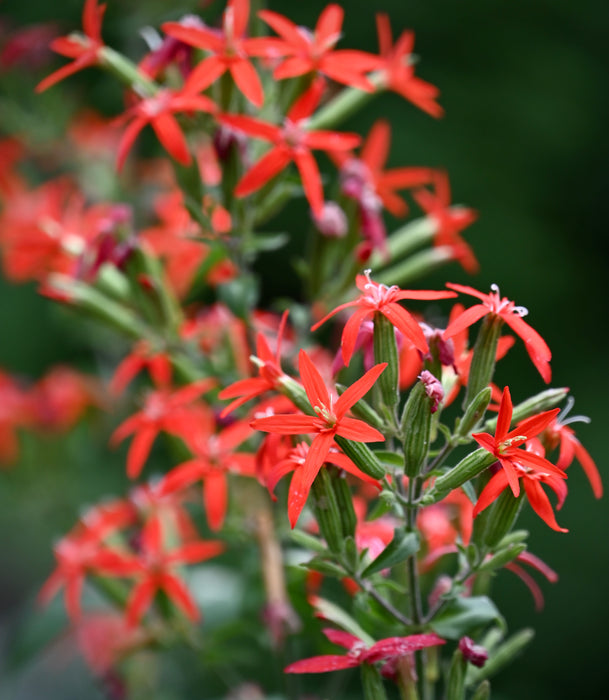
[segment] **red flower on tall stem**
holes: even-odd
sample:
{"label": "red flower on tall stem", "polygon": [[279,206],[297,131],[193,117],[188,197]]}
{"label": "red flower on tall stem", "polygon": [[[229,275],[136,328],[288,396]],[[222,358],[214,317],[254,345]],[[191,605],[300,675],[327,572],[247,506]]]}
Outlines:
{"label": "red flower on tall stem", "polygon": [[551,378],[551,370],[549,363],[552,355],[548,346],[541,336],[522,319],[529,312],[525,307],[517,306],[505,297],[501,297],[498,286],[493,284],[489,294],[482,293],[469,286],[447,283],[449,289],[476,297],[482,302],[467,309],[450,323],[444,332],[443,339],[449,338],[475,323],[486,315],[491,314],[499,317],[524,341],[526,349],[533,363],[547,384]]}
{"label": "red flower on tall stem", "polygon": [[118,149],[117,168],[120,172],[123,166],[128,153],[140,132],[146,125],[150,125],[165,149],[175,160],[184,165],[189,165],[192,160],[185,137],[174,115],[179,112],[191,112],[198,111],[213,113],[217,110],[215,103],[207,97],[188,94],[183,87],[181,91],[177,92],[166,89],[161,90],[151,97],[145,98],[116,120],[121,121],[131,120],[122,136]]}
{"label": "red flower on tall stem", "polygon": [[224,550],[224,543],[217,541],[199,541],[186,543],[168,552],[164,546],[160,521],[156,518],[143,533],[141,543],[141,552],[138,556],[124,557],[125,566],[131,569],[130,574],[136,574],[139,578],[129,597],[126,610],[126,618],[128,627],[134,627],[151,605],[157,592],[163,591],[167,597],[193,621],[198,620],[201,614],[183,581],[175,574],[173,568],[179,564],[193,564],[221,554]]}
{"label": "red flower on tall stem", "polygon": [[434,246],[451,248],[454,257],[468,273],[475,274],[479,269],[479,264],[471,248],[460,236],[460,232],[476,221],[477,213],[473,209],[460,206],[451,206],[451,197],[450,186],[447,174],[442,171],[437,171],[434,176],[434,194],[426,189],[415,190],[413,195],[418,204],[435,223],[437,228],[434,238]]}
{"label": "red flower on tall stem", "polygon": [[299,488],[293,492],[289,507],[291,526],[295,526],[297,516],[302,509],[314,480],[327,458],[336,435],[358,442],[377,442],[386,440],[379,431],[360,420],[347,416],[347,411],[368,392],[386,366],[386,363],[375,365],[341,395],[336,402],[333,402],[320,374],[305,351],[301,350],[299,356],[299,369],[305,391],[316,416],[311,416],[302,414],[278,415],[255,419],[251,424],[253,428],[266,432],[286,435],[315,434],[302,466]]}
{"label": "red flower on tall stem", "polygon": [[237,408],[252,399],[276,388],[280,377],[284,375],[281,366],[281,346],[287,318],[287,310],[282,316],[277,334],[276,351],[274,355],[263,333],[259,332],[257,336],[255,362],[259,370],[259,376],[239,380],[224,389],[219,393],[218,398],[222,400],[227,399],[235,399],[223,409],[220,415],[224,417]]}
{"label": "red flower on tall stem", "polygon": [[324,88],[323,80],[318,80],[299,98],[289,110],[282,126],[274,125],[249,116],[225,114],[220,117],[221,122],[240,130],[254,137],[271,142],[274,146],[247,171],[236,186],[235,193],[238,197],[246,196],[256,191],[283,170],[290,162],[294,162],[299,171],[305,194],[315,215],[320,217],[323,207],[323,189],[319,170],[311,150],[321,150],[329,152],[350,150],[358,146],[361,140],[359,135],[355,134],[326,131],[309,131],[307,127],[308,119],[319,104]]}
{"label": "red flower on tall stem", "polygon": [[441,291],[419,290],[401,290],[395,285],[389,287],[372,281],[370,277],[371,270],[367,270],[363,275],[356,275],[356,285],[362,294],[358,299],[341,304],[311,327],[311,331],[315,331],[327,320],[343,309],[354,306],[359,307],[344,326],[341,340],[342,352],[344,363],[348,366],[355,348],[360,327],[367,318],[378,312],[384,316],[407,338],[423,353],[427,353],[429,348],[423,332],[415,318],[397,302],[404,299],[419,300],[433,300],[451,298],[454,294]]}
{"label": "red flower on tall stem", "polygon": [[77,36],[71,35],[54,39],[50,45],[51,49],[61,55],[75,60],[49,75],[36,86],[36,92],[41,92],[67,77],[90,66],[97,64],[99,51],[104,45],[101,35],[102,20],[106,8],[106,4],[98,5],[96,0],[86,0],[84,5],[82,19],[84,36]]}
{"label": "red flower on tall stem", "polygon": [[178,22],[170,22],[162,25],[163,32],[189,45],[212,53],[199,63],[188,77],[186,91],[191,94],[203,91],[228,70],[237,86],[247,99],[257,107],[261,107],[264,101],[262,85],[259,77],[248,56],[264,55],[268,51],[272,51],[276,54],[279,49],[276,40],[264,38],[248,39],[244,37],[248,26],[250,7],[249,0],[230,0],[224,12],[221,31],[205,27],[186,26]]}
{"label": "red flower on tall stem", "polygon": [[345,631],[326,628],[322,631],[331,642],[347,649],[348,653],[344,655],[326,655],[313,657],[292,663],[283,670],[287,673],[321,673],[355,667],[367,663],[371,664],[381,661],[391,662],[401,657],[429,647],[445,644],[445,640],[433,633],[417,634],[404,637],[393,637],[381,640],[369,646],[361,639]]}
{"label": "red flower on tall stem", "polygon": [[149,454],[152,444],[159,432],[164,431],[185,439],[194,431],[208,409],[202,404],[193,403],[200,395],[210,390],[215,384],[215,380],[206,378],[174,391],[164,387],[151,392],[147,395],[143,409],[125,420],[112,434],[110,441],[114,447],[128,436],[135,434],[127,456],[127,475],[133,479],[139,475]]}
{"label": "red flower on tall stem", "polygon": [[[551,528],[560,532],[567,532],[568,530],[559,526],[555,518],[550,501],[541,484],[546,484],[553,490],[558,499],[557,509],[562,506],[567,494],[567,487],[565,482],[566,474],[543,458],[544,449],[538,439],[534,438],[527,442],[526,450],[515,449],[509,460],[510,466],[507,470],[503,458],[500,463],[505,467],[493,475],[481,493],[473,511],[474,518],[497,499],[500,494],[509,486],[513,489],[512,477],[522,480],[528,500],[536,514]],[[550,466],[553,471],[544,470],[544,463]],[[530,457],[538,458],[531,465]],[[472,436],[481,444],[478,436]],[[517,441],[521,436],[512,439]],[[512,432],[518,432],[518,427]]]}
{"label": "red flower on tall stem", "polygon": [[235,449],[252,435],[252,429],[248,423],[241,421],[234,423],[218,433],[215,433],[215,421],[211,420],[199,426],[194,436],[188,439],[188,445],[194,454],[193,458],[174,467],[163,479],[160,486],[160,493],[164,495],[182,490],[199,480],[203,482],[203,502],[207,519],[210,529],[218,531],[223,525],[228,505],[228,484],[227,473],[233,473],[254,477],[256,473],[256,464],[255,455],[243,452],[236,452]]}
{"label": "red flower on tall stem", "polygon": [[261,10],[258,14],[281,38],[276,45],[280,52],[288,55],[274,71],[273,76],[276,80],[295,77],[315,72],[326,76],[334,81],[370,92],[374,91],[374,87],[364,74],[376,68],[378,61],[377,57],[359,50],[333,50],[340,37],[344,15],[344,11],[338,4],[330,4],[322,11],[313,32],[296,25],[281,14],[267,10]]}
{"label": "red flower on tall stem", "polygon": [[376,17],[381,59],[378,66],[380,70],[383,83],[387,89],[394,91],[432,116],[438,118],[444,114],[444,109],[435,101],[439,95],[438,88],[414,75],[414,66],[412,58],[412,53],[414,46],[414,33],[410,31],[404,31],[393,45],[391,26],[388,15],[380,12]]}
{"label": "red flower on tall stem", "polygon": [[[505,386],[503,393],[498,415],[495,436],[485,433],[475,433],[471,435],[480,446],[495,456],[503,468],[490,481],[499,476],[508,483],[515,497],[520,494],[519,478],[526,474],[532,474],[543,475],[547,473],[561,479],[567,478],[564,471],[555,466],[546,459],[535,453],[521,448],[525,443],[538,435],[548,427],[559,412],[558,408],[544,412],[527,419],[510,431],[513,409],[509,388]],[[475,515],[483,508],[478,505]],[[484,498],[485,507],[491,503]]]}

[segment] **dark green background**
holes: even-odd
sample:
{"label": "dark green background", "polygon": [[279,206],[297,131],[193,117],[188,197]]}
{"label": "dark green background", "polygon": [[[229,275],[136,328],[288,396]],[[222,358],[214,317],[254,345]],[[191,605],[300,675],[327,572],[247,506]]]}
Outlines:
{"label": "dark green background", "polygon": [[[496,281],[505,295],[530,309],[529,321],[553,348],[553,386],[569,385],[576,400],[575,412],[591,415],[593,424],[579,426],[578,435],[596,460],[607,486],[607,290],[607,102],[606,79],[607,11],[603,0],[531,0],[524,2],[430,0],[372,3],[346,0],[345,46],[376,50],[374,10],[389,11],[396,34],[405,27],[415,29],[419,76],[439,86],[447,117],[437,122],[392,94],[376,101],[347,126],[364,132],[381,115],[394,124],[390,165],[423,164],[448,169],[455,200],[477,208],[481,218],[466,235],[481,262],[481,273],[473,280],[453,265],[429,283],[440,285],[447,279],[484,289]],[[571,533],[556,534],[528,512],[523,521],[532,528],[531,549],[559,572],[561,580],[554,587],[542,582],[546,598],[545,610],[537,615],[525,587],[507,571],[498,577],[496,591],[511,630],[533,624],[538,634],[529,649],[495,684],[497,697],[548,700],[603,697],[607,689],[608,619],[607,496],[596,503],[578,465],[569,471],[569,497],[558,519]],[[121,492],[120,460],[93,452],[88,464],[69,464],[69,455],[31,448],[29,470],[0,476],[0,529],[5,620],[13,624],[51,566],[50,539],[72,524],[78,505],[103,490]],[[36,377],[53,361],[88,361],[83,346],[61,314],[31,288],[2,286],[0,300],[0,367]],[[154,26],[193,7],[194,3],[130,2],[110,0],[104,37],[137,58],[142,48],[134,30],[147,23]],[[81,2],[3,1],[0,16],[19,24],[60,18],[67,29],[78,26]],[[498,383],[509,382],[516,401],[544,388],[519,343],[500,368]],[[111,100],[110,111],[120,109],[115,88],[92,72],[64,87],[68,91],[82,90],[98,103]],[[325,2],[270,2],[297,22],[311,25]],[[103,420],[93,428],[103,436],[106,427]],[[83,455],[74,444],[71,456]],[[75,437],[85,444],[90,435]]]}

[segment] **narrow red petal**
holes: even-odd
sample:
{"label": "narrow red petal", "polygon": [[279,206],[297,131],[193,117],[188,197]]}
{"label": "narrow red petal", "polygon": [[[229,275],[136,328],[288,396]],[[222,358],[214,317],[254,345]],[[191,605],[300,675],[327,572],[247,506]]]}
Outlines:
{"label": "narrow red petal", "polygon": [[344,391],[335,404],[335,413],[338,418],[342,417],[346,412],[350,408],[368,393],[380,375],[387,367],[387,363],[381,363],[374,366],[369,370],[359,379]]}

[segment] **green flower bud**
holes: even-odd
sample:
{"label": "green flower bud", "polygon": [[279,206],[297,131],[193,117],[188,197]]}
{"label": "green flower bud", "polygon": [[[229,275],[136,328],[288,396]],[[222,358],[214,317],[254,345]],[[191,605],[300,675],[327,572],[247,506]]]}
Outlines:
{"label": "green flower bud", "polygon": [[477,476],[481,473],[496,461],[496,457],[482,447],[466,456],[454,467],[436,479],[433,487],[423,498],[421,502],[423,506],[432,504],[437,502],[443,498],[451,491]]}
{"label": "green flower bud", "polygon": [[486,387],[476,395],[468,406],[463,417],[460,421],[456,430],[456,436],[461,437],[468,437],[476,427],[478,423],[482,418],[486,410],[491,399],[492,392],[490,387]]}
{"label": "green flower bud", "polygon": [[386,694],[380,674],[376,667],[370,664],[365,663],[360,666],[363,695],[365,700],[387,700]]}
{"label": "green flower bud", "polygon": [[353,498],[347,481],[344,475],[332,474],[332,485],[341,518],[343,537],[354,536],[357,520],[353,505]]}
{"label": "green flower bud", "polygon": [[456,649],[453,655],[448,675],[446,694],[446,700],[463,700],[465,687],[465,675],[467,663],[459,649]]}
{"label": "green flower bud", "polygon": [[489,700],[490,696],[491,688],[489,680],[484,680],[476,689],[473,696],[472,696],[471,700]]}
{"label": "green flower bud", "polygon": [[316,517],[321,532],[327,543],[330,550],[335,553],[341,553],[343,546],[343,536],[341,516],[334,492],[332,486],[332,480],[326,469],[322,468],[313,482],[312,489],[314,496]]}
{"label": "green flower bud", "polygon": [[380,479],[385,476],[386,471],[376,456],[365,443],[354,442],[336,434],[335,441],[343,451],[356,465],[359,469],[368,475],[376,479]]}
{"label": "green flower bud", "polygon": [[504,323],[503,318],[489,313],[485,318],[480,328],[473,351],[473,355],[469,373],[467,387],[463,404],[464,408],[468,407],[474,397],[490,384],[494,371],[498,343],[502,327]]}
{"label": "green flower bud", "polygon": [[399,398],[399,364],[397,342],[393,324],[382,314],[377,311],[374,315],[374,328],[373,339],[375,363],[387,363],[387,366],[376,382],[380,389],[382,400],[389,409],[393,409],[397,405]]}
{"label": "green flower bud", "polygon": [[519,496],[515,497],[510,489],[506,488],[491,507],[488,519],[482,536],[484,545],[488,550],[493,550],[500,541],[508,534],[515,523],[523,503],[524,490],[522,488]]}
{"label": "green flower bud", "polygon": [[415,477],[419,474],[428,454],[430,441],[432,413],[436,410],[439,402],[443,397],[441,385],[429,371],[425,370],[420,376],[420,380],[412,389],[402,415],[401,422],[402,433],[404,437],[405,472],[410,478]]}

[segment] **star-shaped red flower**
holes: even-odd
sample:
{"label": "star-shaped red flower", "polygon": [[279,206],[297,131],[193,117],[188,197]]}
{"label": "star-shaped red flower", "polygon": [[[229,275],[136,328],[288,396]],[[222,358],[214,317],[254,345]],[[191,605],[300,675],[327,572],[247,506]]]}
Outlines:
{"label": "star-shaped red flower", "polygon": [[314,480],[330,452],[335,436],[339,435],[349,440],[360,442],[377,442],[386,440],[381,433],[364,422],[346,415],[348,410],[368,392],[386,366],[386,363],[375,365],[341,395],[336,402],[333,402],[320,374],[305,351],[301,350],[299,356],[299,369],[305,391],[316,416],[300,414],[278,415],[255,419],[251,424],[253,428],[266,432],[286,435],[315,434],[302,466],[299,488],[291,491],[291,499],[288,505],[292,528],[305,502]]}
{"label": "star-shaped red flower", "polygon": [[311,330],[315,331],[327,320],[343,309],[354,306],[359,307],[344,326],[341,341],[342,353],[345,366],[348,366],[355,348],[360,327],[367,318],[378,312],[384,316],[407,338],[423,353],[427,353],[429,348],[423,332],[414,317],[396,302],[404,299],[421,300],[433,300],[451,298],[453,294],[440,291],[420,290],[400,290],[396,285],[389,287],[375,282],[370,279],[370,270],[366,270],[364,275],[357,275],[356,284],[362,295],[356,300],[342,304],[337,307],[318,322],[312,326]]}

